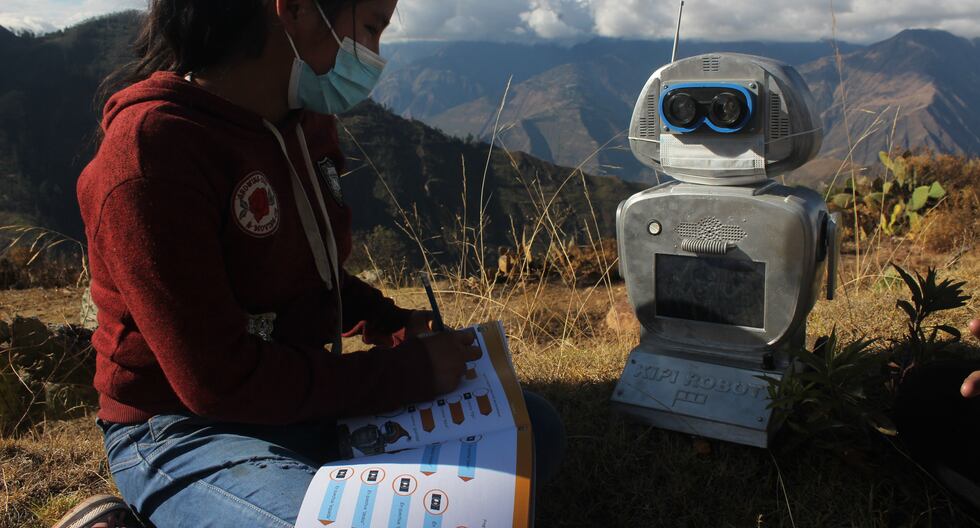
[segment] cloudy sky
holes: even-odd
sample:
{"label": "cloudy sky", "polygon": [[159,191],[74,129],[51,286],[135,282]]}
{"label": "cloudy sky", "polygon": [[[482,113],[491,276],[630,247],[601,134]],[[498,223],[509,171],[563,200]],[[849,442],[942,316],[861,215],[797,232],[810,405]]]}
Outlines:
{"label": "cloudy sky", "polygon": [[[538,40],[575,41],[597,36],[650,39],[672,37],[677,0],[400,0],[397,16],[385,38],[389,41],[412,39],[525,41]],[[839,39],[864,43],[885,39],[905,28],[939,28],[967,37],[980,37],[980,0],[687,0],[683,34],[687,38],[710,40],[761,40],[808,41],[829,38],[832,34],[832,6],[836,13]],[[0,25],[42,33],[67,26],[93,16],[124,9],[145,8],[148,0],[1,0],[0,5]]]}

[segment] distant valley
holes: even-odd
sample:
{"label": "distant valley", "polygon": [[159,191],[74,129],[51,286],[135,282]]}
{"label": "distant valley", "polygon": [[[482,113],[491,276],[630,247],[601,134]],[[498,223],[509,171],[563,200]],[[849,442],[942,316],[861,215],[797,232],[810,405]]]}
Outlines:
{"label": "distant valley", "polygon": [[[419,119],[454,135],[489,140],[507,80],[514,76],[498,129],[502,144],[564,166],[583,166],[589,173],[649,181],[653,175],[632,157],[621,134],[628,125],[637,94],[652,71],[670,60],[670,41],[630,41],[598,39],[571,47],[481,43],[413,43],[388,46],[393,63],[373,97],[398,114]],[[879,151],[893,147],[927,147],[940,152],[980,154],[980,109],[971,102],[980,99],[980,44],[939,30],[907,30],[885,41],[866,46],[838,43],[843,62],[844,93],[832,43],[681,42],[681,57],[722,50],[773,57],[797,66],[812,88],[823,114],[826,137],[821,159],[799,171],[795,180],[814,185],[829,178],[853,145],[856,164],[874,163]],[[842,110],[847,101],[850,139]]]}

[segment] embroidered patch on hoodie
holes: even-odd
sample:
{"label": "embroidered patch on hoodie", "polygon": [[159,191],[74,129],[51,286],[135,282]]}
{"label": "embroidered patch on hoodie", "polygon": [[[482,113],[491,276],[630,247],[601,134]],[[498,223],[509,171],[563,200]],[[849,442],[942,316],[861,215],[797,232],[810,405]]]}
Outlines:
{"label": "embroidered patch on hoodie", "polygon": [[330,191],[337,204],[344,208],[344,198],[339,175],[332,160],[328,157],[326,157],[316,163],[321,177]]}
{"label": "embroidered patch on hoodie", "polygon": [[280,220],[280,207],[277,196],[269,181],[265,175],[259,172],[253,172],[247,176],[240,182],[232,196],[233,205],[232,210],[238,225],[245,233],[260,238],[269,236],[275,233],[278,228]]}

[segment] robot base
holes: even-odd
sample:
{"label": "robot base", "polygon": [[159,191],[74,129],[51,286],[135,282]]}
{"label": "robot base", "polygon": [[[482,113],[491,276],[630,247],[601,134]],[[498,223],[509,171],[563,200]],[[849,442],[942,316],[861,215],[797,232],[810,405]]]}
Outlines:
{"label": "robot base", "polygon": [[783,373],[750,369],[704,362],[662,354],[642,345],[632,351],[612,398],[612,408],[660,428],[757,447],[768,447],[771,436],[768,384],[762,377],[781,378]]}

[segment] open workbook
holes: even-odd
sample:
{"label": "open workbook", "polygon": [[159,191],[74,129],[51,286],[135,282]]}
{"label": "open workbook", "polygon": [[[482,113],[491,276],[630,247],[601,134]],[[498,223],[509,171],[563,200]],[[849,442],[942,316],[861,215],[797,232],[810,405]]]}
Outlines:
{"label": "open workbook", "polygon": [[532,523],[531,499],[532,445],[530,423],[520,387],[512,366],[502,325],[498,321],[474,327],[477,334],[474,353],[459,389],[434,401],[410,405],[387,414],[345,420],[339,424],[342,451],[350,458],[323,466],[318,471],[306,493],[297,522],[298,527],[332,526],[405,528],[410,527],[440,528],[529,527]]}

